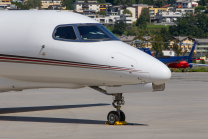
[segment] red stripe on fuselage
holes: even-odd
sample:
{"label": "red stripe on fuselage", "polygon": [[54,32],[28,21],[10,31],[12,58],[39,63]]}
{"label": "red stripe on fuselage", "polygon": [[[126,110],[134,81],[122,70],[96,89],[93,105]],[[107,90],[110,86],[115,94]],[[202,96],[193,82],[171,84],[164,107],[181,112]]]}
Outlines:
{"label": "red stripe on fuselage", "polygon": [[100,66],[96,65],[82,64],[73,63],[65,62],[58,62],[46,60],[29,59],[23,58],[6,57],[1,56],[0,55],[0,59],[3,60],[9,60],[18,61],[33,62],[45,63],[54,64],[68,65],[71,66],[86,67],[95,68],[108,69],[119,70],[130,71],[134,72],[139,71],[141,70],[135,70],[123,68],[116,67],[106,66]]}

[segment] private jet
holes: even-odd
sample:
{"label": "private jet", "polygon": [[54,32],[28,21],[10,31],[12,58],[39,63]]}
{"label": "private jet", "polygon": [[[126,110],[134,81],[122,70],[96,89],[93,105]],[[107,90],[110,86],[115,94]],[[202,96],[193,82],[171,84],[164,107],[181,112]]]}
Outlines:
{"label": "private jet", "polygon": [[108,112],[107,119],[107,123],[113,125],[118,121],[125,121],[125,113],[120,109],[124,102],[123,93],[134,93],[160,91],[165,90],[165,84],[171,77],[171,72],[167,66],[155,58],[129,45],[122,42],[100,23],[93,19],[80,14],[67,11],[20,10],[18,11],[0,11],[0,92],[17,91],[21,91],[27,89],[50,88],[59,88],[76,89],[85,87],[89,87],[107,95],[115,96],[112,105],[117,110]]}

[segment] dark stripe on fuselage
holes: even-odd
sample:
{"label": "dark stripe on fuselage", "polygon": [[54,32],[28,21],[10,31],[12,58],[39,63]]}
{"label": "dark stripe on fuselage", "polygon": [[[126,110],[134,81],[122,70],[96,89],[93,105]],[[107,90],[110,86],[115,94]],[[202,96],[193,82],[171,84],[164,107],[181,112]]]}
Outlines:
{"label": "dark stripe on fuselage", "polygon": [[48,65],[65,66],[71,67],[88,68],[98,69],[107,70],[114,70],[121,71],[136,72],[141,70],[135,70],[132,68],[118,67],[114,66],[102,65],[94,64],[84,63],[76,62],[66,61],[56,60],[40,58],[25,57],[21,56],[5,55],[0,55],[0,61],[3,62],[22,63],[35,64]]}

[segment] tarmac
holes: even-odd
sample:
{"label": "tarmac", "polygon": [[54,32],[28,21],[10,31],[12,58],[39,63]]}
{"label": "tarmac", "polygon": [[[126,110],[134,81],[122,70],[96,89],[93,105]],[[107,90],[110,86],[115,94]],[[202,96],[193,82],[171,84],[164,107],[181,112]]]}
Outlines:
{"label": "tarmac", "polygon": [[126,121],[131,125],[104,125],[108,112],[115,109],[111,106],[112,100],[112,96],[107,96],[89,88],[77,89],[78,90],[62,89],[45,89],[27,90],[20,92],[8,92],[0,94],[0,139],[83,139],[119,139],[151,139],[208,139],[208,73],[173,73],[170,81],[166,85],[166,90],[161,92],[139,93],[130,93],[124,94],[126,104],[121,109],[126,113]]}

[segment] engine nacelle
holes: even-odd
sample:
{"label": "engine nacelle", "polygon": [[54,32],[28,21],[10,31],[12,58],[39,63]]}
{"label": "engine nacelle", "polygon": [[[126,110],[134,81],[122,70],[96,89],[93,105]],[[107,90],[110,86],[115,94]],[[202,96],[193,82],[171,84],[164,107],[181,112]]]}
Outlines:
{"label": "engine nacelle", "polygon": [[164,91],[165,87],[165,84],[157,85],[155,85],[151,83],[146,83],[148,84],[141,84],[131,85],[127,85],[112,87],[106,87],[106,90],[108,94],[126,93],[138,93],[147,92],[160,91]]}

